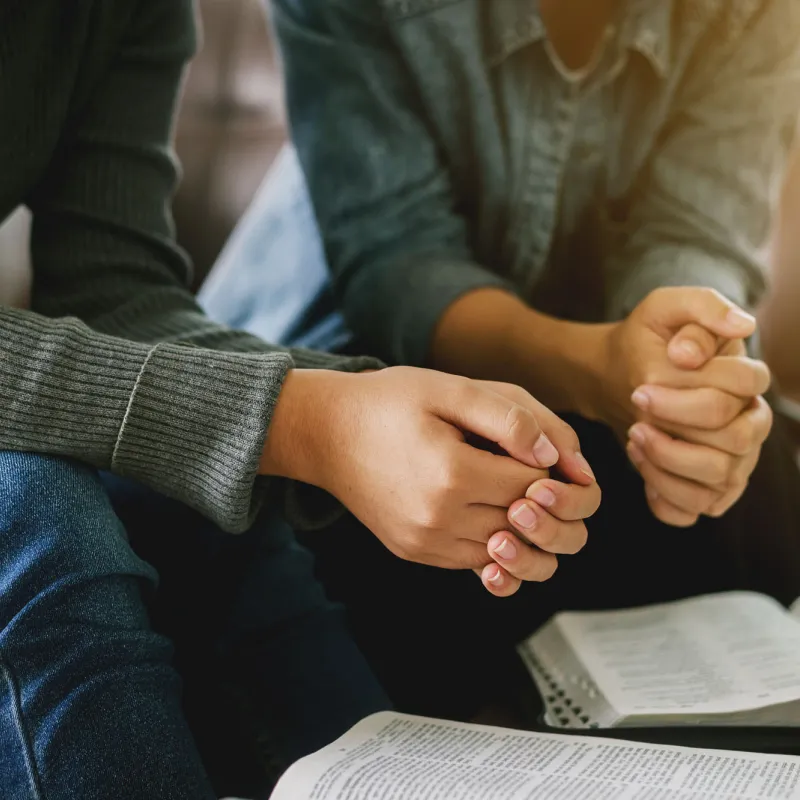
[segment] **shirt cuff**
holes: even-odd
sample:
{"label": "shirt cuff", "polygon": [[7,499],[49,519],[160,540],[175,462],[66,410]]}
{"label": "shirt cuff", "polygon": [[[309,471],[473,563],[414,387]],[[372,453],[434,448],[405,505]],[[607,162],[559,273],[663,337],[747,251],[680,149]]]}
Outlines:
{"label": "shirt cuff", "polygon": [[377,355],[391,362],[414,366],[425,366],[428,361],[431,343],[436,326],[448,307],[465,294],[481,288],[500,288],[516,294],[516,289],[507,280],[472,262],[442,259],[437,261],[420,255],[419,259],[401,264],[394,263],[391,269],[375,268],[354,279],[347,292],[345,310],[348,322],[360,338],[366,340]]}
{"label": "shirt cuff", "polygon": [[627,317],[639,303],[653,291],[661,287],[698,286],[715,289],[732,302],[745,309],[752,308],[757,302],[765,287],[763,275],[755,269],[747,269],[738,262],[713,255],[699,249],[667,245],[652,248],[643,255],[633,267],[623,264],[621,270],[628,275],[611,297],[607,318],[613,322]]}

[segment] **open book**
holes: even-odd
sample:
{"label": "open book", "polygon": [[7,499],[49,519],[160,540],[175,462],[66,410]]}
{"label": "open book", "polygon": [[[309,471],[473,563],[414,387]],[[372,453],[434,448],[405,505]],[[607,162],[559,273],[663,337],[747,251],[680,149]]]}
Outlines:
{"label": "open book", "polygon": [[525,732],[415,717],[385,712],[367,718],[334,743],[297,763],[283,776],[271,800],[533,800],[680,800],[726,798],[761,798],[767,800],[800,800],[800,757],[774,756],[634,743],[608,739]]}
{"label": "open book", "polygon": [[556,615],[518,648],[543,698],[547,724],[562,728],[660,726],[678,724],[800,726],[800,618],[764,595],[746,592],[730,592],[629,610],[593,612],[566,612]]}

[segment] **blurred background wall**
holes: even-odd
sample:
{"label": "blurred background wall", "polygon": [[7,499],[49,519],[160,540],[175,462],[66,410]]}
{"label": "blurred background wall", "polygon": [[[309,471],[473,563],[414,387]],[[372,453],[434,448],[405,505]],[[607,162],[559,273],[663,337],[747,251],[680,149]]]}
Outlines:
{"label": "blurred background wall", "polygon": [[184,168],[184,178],[176,200],[174,210],[179,239],[195,261],[198,282],[207,272],[231,230],[248,205],[285,139],[285,122],[281,84],[275,50],[268,28],[263,0],[196,0],[198,17],[202,32],[202,49],[190,68],[178,121],[176,147]]}

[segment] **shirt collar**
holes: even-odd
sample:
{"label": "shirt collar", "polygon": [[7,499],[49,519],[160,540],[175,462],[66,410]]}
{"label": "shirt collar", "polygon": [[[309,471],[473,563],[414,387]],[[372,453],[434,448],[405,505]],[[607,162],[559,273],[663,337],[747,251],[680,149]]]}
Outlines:
{"label": "shirt collar", "polygon": [[625,49],[637,51],[648,59],[660,77],[665,78],[669,73],[672,61],[672,34],[673,0],[627,0],[622,15],[619,44]]}
{"label": "shirt collar", "polygon": [[489,62],[496,65],[514,53],[546,38],[546,29],[538,11],[538,3],[534,0],[523,2],[519,0],[492,0],[488,12]]}
{"label": "shirt collar", "polygon": [[[673,0],[623,0],[618,23],[619,35],[617,41],[622,50],[634,50],[646,57],[661,77],[666,77],[671,67]],[[545,41],[547,37],[546,28],[538,10],[538,3],[534,0],[493,0],[492,4],[490,61],[494,63],[500,62],[514,52],[535,43]]]}

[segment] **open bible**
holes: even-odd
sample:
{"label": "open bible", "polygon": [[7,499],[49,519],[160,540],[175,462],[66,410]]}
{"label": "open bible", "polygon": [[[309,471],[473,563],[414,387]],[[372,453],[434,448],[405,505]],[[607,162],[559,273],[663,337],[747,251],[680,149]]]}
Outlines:
{"label": "open bible", "polygon": [[601,738],[525,732],[409,716],[386,712],[366,718],[333,744],[291,766],[276,788],[271,800],[533,800],[680,800],[725,798],[800,799],[800,757],[764,755],[635,743]]}
{"label": "open bible", "polygon": [[629,610],[592,612],[566,612],[558,614],[518,647],[543,699],[546,723],[556,728],[595,728],[686,725],[800,726],[800,618],[764,595],[746,592],[729,592]]}

